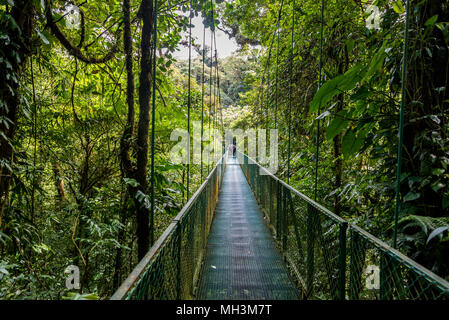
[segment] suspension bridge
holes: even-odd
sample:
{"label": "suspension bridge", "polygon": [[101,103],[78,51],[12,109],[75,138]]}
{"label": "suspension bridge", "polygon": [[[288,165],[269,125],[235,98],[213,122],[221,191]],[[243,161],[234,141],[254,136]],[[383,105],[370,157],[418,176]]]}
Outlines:
{"label": "suspension bridge", "polygon": [[[224,154],[196,192],[190,198],[189,187],[189,165],[187,165],[187,203],[111,298],[115,300],[178,299],[213,299],[218,300],[255,299],[370,300],[408,299],[413,300],[445,300],[449,298],[449,283],[395,249],[397,228],[395,232],[392,247],[359,227],[346,221],[289,185],[290,172],[291,126],[288,125],[287,182],[282,181],[245,154],[237,152],[237,158]],[[211,0],[211,61],[215,61],[215,94],[209,110],[209,126],[220,127],[217,109],[220,101],[219,76],[214,21],[214,4]],[[273,42],[277,39],[274,127],[277,128],[277,102],[279,50],[279,28],[284,2],[282,1],[270,47],[265,72],[270,61]],[[404,97],[402,98],[400,118],[395,221],[396,227],[399,208],[399,178],[401,174]],[[290,82],[288,115],[290,119],[293,105],[291,89],[295,25],[295,0],[293,0],[290,58]],[[189,57],[189,83],[187,128],[190,134],[190,92],[192,34],[192,4],[190,4]],[[404,46],[402,91],[404,95],[408,39],[409,2],[407,1]],[[321,0],[321,15],[320,54],[318,88],[322,85],[323,20],[324,0]],[[205,109],[204,99],[205,85],[204,69],[205,49],[203,53],[201,140],[203,140]],[[155,88],[153,88],[152,157],[152,180],[154,176],[154,128]],[[318,135],[316,140],[315,201],[316,197],[320,140]],[[154,179],[151,186],[151,215],[154,211]],[[209,82],[211,97],[213,72],[211,65]],[[154,30],[154,52],[156,55],[156,23]],[[157,23],[157,2],[155,1],[155,19]],[[206,35],[204,26],[203,47],[205,47]],[[261,92],[265,79],[265,73],[260,84]],[[201,179],[203,182],[203,165],[201,165]],[[318,133],[321,121],[317,118]],[[153,78],[157,71],[153,65]],[[267,103],[267,129],[269,123]],[[221,115],[221,126],[223,130],[223,119]],[[212,50],[215,43],[215,56]]]}
{"label": "suspension bridge", "polygon": [[271,174],[252,159],[239,152],[235,158],[223,156],[201,186],[112,297],[113,300],[128,299],[209,299],[222,300],[245,299],[353,299],[386,300],[394,299],[435,300],[449,298],[449,283],[364,230],[342,219]]}

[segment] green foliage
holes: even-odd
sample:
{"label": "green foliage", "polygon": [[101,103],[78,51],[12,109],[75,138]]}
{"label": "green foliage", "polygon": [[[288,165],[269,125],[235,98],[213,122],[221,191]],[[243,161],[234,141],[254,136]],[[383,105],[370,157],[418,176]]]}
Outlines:
{"label": "green foliage", "polygon": [[61,298],[64,300],[99,300],[99,298],[97,294],[96,293],[84,294],[80,294],[75,292],[71,292]]}
{"label": "green foliage", "polygon": [[[227,108],[233,106],[243,107],[242,96],[250,89],[246,82],[246,75],[249,70],[249,66],[247,63],[247,57],[242,53],[221,59],[218,59],[219,74],[220,82],[220,96],[223,107]],[[209,84],[211,67],[215,69],[216,65],[215,60],[211,64],[210,57],[210,48],[206,46],[205,53],[205,61],[204,77],[206,100],[211,96]],[[200,85],[203,78],[202,60],[203,50],[197,50],[198,56],[192,60],[192,77],[196,78],[196,82]],[[176,64],[184,76],[188,74],[188,60],[185,61],[180,61]],[[212,93],[216,92],[218,89],[215,84],[215,74],[213,74],[212,81],[213,79]]]}
{"label": "green foliage", "polygon": [[[134,205],[128,195],[129,188],[140,188],[135,179],[123,178],[120,160],[120,143],[127,116],[127,108],[125,90],[127,83],[123,60],[122,1],[91,1],[78,6],[84,15],[84,29],[73,24],[67,11],[72,4],[65,1],[52,1],[54,18],[62,34],[87,57],[101,57],[116,44],[117,51],[112,59],[100,64],[87,64],[75,59],[49,30],[45,21],[43,3],[34,0],[36,13],[32,18],[34,25],[32,54],[19,78],[13,66],[19,62],[17,48],[12,36],[20,32],[15,22],[1,5],[0,62],[6,75],[21,85],[11,89],[14,94],[20,94],[22,101],[14,142],[14,162],[1,158],[1,166],[13,174],[4,216],[0,223],[0,299],[103,299],[109,297],[137,263],[136,236],[136,218]],[[158,23],[160,56],[157,61],[156,162],[156,195],[155,236],[160,236],[185,203],[186,187],[185,167],[171,162],[168,154],[174,142],[169,140],[172,129],[186,127],[186,104],[187,78],[174,63],[173,52],[182,40],[188,19],[174,5],[161,13]],[[137,14],[140,2],[131,1],[132,39],[136,93],[139,87],[140,23]],[[81,288],[75,292],[66,290],[64,270],[69,265],[80,266]],[[192,120],[201,120],[201,86],[192,80]],[[191,191],[201,184],[199,166],[191,166]],[[195,8],[207,18],[210,2],[193,1]],[[142,192],[136,192],[144,205],[148,205],[148,196]],[[0,118],[5,127],[11,124],[10,119]],[[204,121],[207,127],[210,120],[207,112]],[[187,12],[188,5],[182,4],[181,11]],[[136,98],[135,109],[138,117],[139,105]],[[0,108],[7,107],[0,99]],[[137,155],[130,153],[132,161]],[[136,143],[132,137],[131,146]]]}
{"label": "green foliage", "polygon": [[414,259],[420,263],[427,265],[434,271],[439,274],[444,274],[449,266],[447,259],[445,259],[445,255],[449,252],[448,249],[449,236],[447,231],[449,230],[449,218],[445,217],[435,218],[424,216],[410,215],[400,220],[399,225],[401,229],[400,237],[398,239],[403,249]]}
{"label": "green foliage", "polygon": [[[318,200],[378,236],[389,241],[391,234],[389,227],[393,218],[396,164],[398,145],[398,133],[405,8],[402,1],[376,1],[380,14],[380,29],[366,29],[367,4],[358,5],[353,1],[327,2],[324,13],[323,52],[320,58],[320,5],[313,1],[303,1],[296,9],[296,27],[294,41],[293,71],[289,69],[290,59],[292,4],[284,6],[279,33],[279,49],[275,40],[269,54],[281,2],[240,0],[237,6],[228,5],[224,10],[224,25],[240,38],[242,47],[254,41],[260,43],[262,51],[254,50],[250,60],[256,73],[246,78],[252,89],[244,94],[245,103],[253,107],[253,115],[240,118],[246,127],[279,127],[281,166],[278,175],[285,178],[288,145],[292,148],[290,183],[309,196],[313,195],[315,164],[316,138],[319,133]],[[438,66],[447,64],[448,41],[447,4],[443,1],[432,7],[429,0],[412,3],[406,98],[406,129],[403,172],[401,179],[401,218],[412,216],[447,217],[449,205],[448,177],[447,103],[447,73]],[[427,254],[420,262],[431,268],[439,263],[438,272],[442,275],[449,274],[447,267],[440,260],[448,246],[446,241],[436,243],[437,239],[445,239],[446,230],[430,241],[426,250],[400,242],[401,249],[411,255],[419,251]],[[319,77],[318,70],[321,57],[324,79],[321,88],[317,87]],[[293,92],[291,118],[289,114],[289,87]],[[431,233],[417,235],[423,246]],[[292,128],[292,142],[288,143],[288,127]],[[320,120],[322,131],[317,133],[317,120]],[[261,85],[261,77],[268,79],[268,83]]]}
{"label": "green foliage", "polygon": [[[14,1],[0,1],[0,58],[2,91],[0,95],[0,137],[14,148],[14,159],[0,157],[0,169],[11,177],[11,183],[1,208],[0,239],[0,299],[93,299],[109,297],[137,262],[135,205],[149,206],[149,198],[134,178],[124,178],[120,155],[121,140],[127,117],[126,86],[127,82],[123,56],[122,1],[89,1],[80,6],[84,16],[84,26],[75,26],[68,11],[72,3],[65,1],[52,1],[52,14],[62,34],[85,57],[101,57],[116,46],[114,57],[101,64],[87,64],[75,58],[48,29],[44,1],[34,1],[33,26],[26,61],[21,61],[22,31],[7,9]],[[375,1],[381,12],[380,29],[366,29],[366,4],[348,0],[327,2],[324,19],[322,62],[324,79],[318,90],[318,70],[320,54],[320,7],[316,1],[305,0],[293,10],[290,3],[284,3],[278,41],[274,34],[281,2],[261,0],[216,1],[212,23],[210,1],[193,0],[194,16],[201,15],[207,28],[221,27],[242,46],[237,54],[218,61],[223,119],[227,126],[243,128],[278,128],[279,134],[280,168],[277,175],[286,178],[287,147],[291,146],[291,185],[309,196],[313,196],[316,164],[318,160],[318,201],[388,242],[391,237],[395,181],[403,41],[404,7],[402,1]],[[414,2],[407,78],[405,156],[401,186],[400,249],[443,276],[448,275],[449,153],[447,106],[449,102],[442,67],[448,61],[449,27],[447,5],[441,0],[442,12],[429,12],[428,1]],[[173,53],[185,37],[188,25],[189,2],[178,2],[162,8],[158,22],[155,189],[156,199],[155,234],[159,236],[186,202],[186,169],[169,160],[169,151],[175,142],[170,140],[171,130],[187,127],[187,67],[185,61],[175,61]],[[205,107],[205,128],[211,123],[212,101],[217,98],[207,85],[202,99],[202,80],[208,84],[211,69],[216,63],[210,60],[210,48],[194,48],[200,55],[192,61],[192,90],[191,121],[200,121],[202,101]],[[136,119],[139,114],[138,98],[141,25],[137,15],[140,2],[131,0],[131,19]],[[82,290],[70,293],[65,287],[64,268],[74,263],[81,268]],[[4,101],[8,95],[20,98],[17,120],[4,116],[10,106]],[[191,165],[191,191],[201,184],[199,165]],[[290,65],[292,14],[296,17],[292,71]],[[202,50],[206,53],[205,79],[202,79]],[[15,129],[14,140],[4,136],[13,124]],[[319,144],[319,159],[315,157],[317,136]],[[135,132],[130,141],[132,148],[136,147]],[[130,152],[131,163],[136,161],[136,154]],[[134,191],[138,201],[128,197]],[[322,126],[317,132],[317,119]]]}

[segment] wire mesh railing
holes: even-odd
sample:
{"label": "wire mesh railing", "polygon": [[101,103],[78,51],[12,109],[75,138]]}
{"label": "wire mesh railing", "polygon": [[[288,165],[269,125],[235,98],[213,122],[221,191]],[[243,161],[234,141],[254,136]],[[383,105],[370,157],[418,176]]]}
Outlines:
{"label": "wire mesh railing", "polygon": [[210,228],[221,183],[227,160],[226,152],[203,183],[142,260],[138,264],[110,299],[115,300],[160,300],[193,299],[195,295],[196,287],[207,243]]}
{"label": "wire mesh railing", "polygon": [[449,283],[372,235],[358,227],[349,223],[293,188],[267,171],[252,159],[238,151],[239,162],[272,231],[279,248],[285,259],[290,272],[298,287],[303,299],[331,299],[335,300],[352,299],[387,300],[400,299],[423,300],[449,299]]}

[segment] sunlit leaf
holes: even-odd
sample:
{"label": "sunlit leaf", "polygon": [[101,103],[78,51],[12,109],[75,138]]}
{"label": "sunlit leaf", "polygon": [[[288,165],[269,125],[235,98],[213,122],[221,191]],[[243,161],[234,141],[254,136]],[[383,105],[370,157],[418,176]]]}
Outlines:
{"label": "sunlit leaf", "polygon": [[392,5],[393,6],[393,10],[397,13],[399,14],[403,14],[405,11],[405,9],[401,0],[396,0],[398,1],[394,1]]}
{"label": "sunlit leaf", "polygon": [[405,197],[404,195],[404,202],[412,201],[417,199],[420,198],[421,194],[419,193],[414,192],[410,191]]}
{"label": "sunlit leaf", "polygon": [[438,19],[438,15],[434,15],[425,22],[425,26],[428,27],[435,25],[435,23],[436,23]]}

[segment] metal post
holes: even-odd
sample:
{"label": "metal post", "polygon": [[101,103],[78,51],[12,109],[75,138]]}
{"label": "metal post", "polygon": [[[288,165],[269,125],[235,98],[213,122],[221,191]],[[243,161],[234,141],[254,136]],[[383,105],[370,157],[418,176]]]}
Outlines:
{"label": "metal post", "polygon": [[282,204],[283,202],[282,209],[282,213],[281,211],[282,217],[282,238],[283,250],[284,254],[286,253],[287,249],[287,238],[288,224],[287,211],[288,213],[287,204],[287,198],[286,193],[290,191],[285,188],[282,188],[282,195],[283,193],[282,200]]}
{"label": "metal post", "polygon": [[307,278],[306,282],[307,288],[307,297],[311,297],[313,290],[314,268],[314,247],[315,237],[314,214],[315,216],[314,208],[308,203],[307,218],[307,255],[306,259],[307,269]]}
{"label": "metal post", "polygon": [[346,235],[348,223],[344,222],[340,224],[339,237],[339,267],[338,300],[345,300],[346,276],[346,245],[347,247],[346,239]]}
{"label": "metal post", "polygon": [[156,64],[157,42],[157,35],[158,1],[154,0],[153,17],[153,49],[152,84],[153,85],[152,92],[152,116],[151,145],[151,176],[150,199],[151,206],[150,219],[150,245],[153,245],[154,241],[154,223],[155,201],[155,177],[154,179],[155,173],[155,120],[156,98]]}
{"label": "metal post", "polygon": [[380,258],[380,300],[386,300],[388,299],[387,288],[387,263],[386,259],[385,254],[386,253],[382,252]]}
{"label": "metal post", "polygon": [[410,2],[411,1],[407,0],[406,5],[406,14],[404,42],[403,62],[402,69],[401,97],[400,115],[399,134],[398,153],[397,166],[396,189],[396,202],[394,218],[394,226],[393,247],[397,249],[397,231],[398,217],[400,209],[400,183],[402,167],[402,157],[403,135],[404,119],[405,91],[406,78],[407,66],[408,44],[409,13],[410,9]]}
{"label": "metal post", "polygon": [[182,286],[181,285],[181,247],[182,243],[181,238],[181,228],[180,223],[178,223],[176,232],[177,234],[177,290],[176,288],[177,296],[176,300],[181,300],[182,296],[181,295]]}

